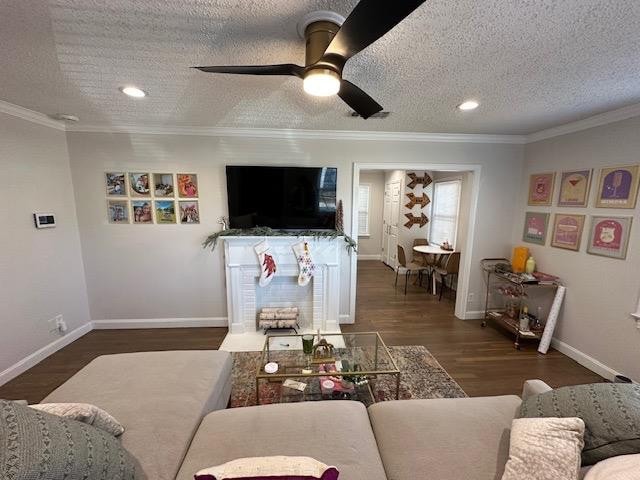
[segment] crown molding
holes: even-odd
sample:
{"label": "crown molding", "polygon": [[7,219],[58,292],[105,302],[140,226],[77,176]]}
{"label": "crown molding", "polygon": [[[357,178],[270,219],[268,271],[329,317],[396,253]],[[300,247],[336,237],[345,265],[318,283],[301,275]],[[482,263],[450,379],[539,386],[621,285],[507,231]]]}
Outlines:
{"label": "crown molding", "polygon": [[0,100],[0,112],[34,123],[63,131],[66,130],[64,122],[53,119],[44,114],[4,101]]}
{"label": "crown molding", "polygon": [[286,129],[244,128],[208,127],[146,126],[132,125],[111,126],[91,125],[77,125],[67,125],[67,132],[102,133],[151,134],[168,135],[186,135],[228,137],[245,137],[279,139],[299,139],[391,141],[434,142],[495,144],[497,143],[520,144],[525,143],[526,137],[522,135],[461,134],[443,133],[352,131],[320,130]]}
{"label": "crown molding", "polygon": [[632,118],[640,115],[640,103],[595,115],[581,120],[561,125],[530,134],[526,136],[526,143],[532,143],[551,138],[592,128]]}
{"label": "crown molding", "polygon": [[37,124],[68,132],[179,135],[226,137],[241,137],[275,139],[298,139],[382,141],[490,144],[527,144],[600,126],[640,116],[640,103],[592,116],[581,120],[550,128],[526,135],[475,134],[447,133],[360,131],[247,128],[181,126],[102,125],[65,124],[65,122],[53,119],[42,113],[0,100],[0,112]]}

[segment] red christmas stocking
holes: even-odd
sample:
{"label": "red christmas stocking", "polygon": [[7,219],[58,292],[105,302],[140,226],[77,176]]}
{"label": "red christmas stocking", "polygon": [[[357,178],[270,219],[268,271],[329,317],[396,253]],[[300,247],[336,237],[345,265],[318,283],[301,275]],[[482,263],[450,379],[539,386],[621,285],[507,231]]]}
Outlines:
{"label": "red christmas stocking", "polygon": [[276,272],[276,264],[274,259],[270,253],[270,248],[266,240],[264,240],[253,247],[258,257],[260,268],[260,272],[259,284],[261,287],[269,284]]}

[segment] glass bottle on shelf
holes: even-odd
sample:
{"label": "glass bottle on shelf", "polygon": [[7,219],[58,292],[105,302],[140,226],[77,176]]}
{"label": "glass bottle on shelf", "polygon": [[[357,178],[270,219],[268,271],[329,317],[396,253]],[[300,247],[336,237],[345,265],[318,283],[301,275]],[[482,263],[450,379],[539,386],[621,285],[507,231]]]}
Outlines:
{"label": "glass bottle on shelf", "polygon": [[530,330],[529,326],[528,305],[523,305],[519,320],[519,330],[521,331],[526,332]]}

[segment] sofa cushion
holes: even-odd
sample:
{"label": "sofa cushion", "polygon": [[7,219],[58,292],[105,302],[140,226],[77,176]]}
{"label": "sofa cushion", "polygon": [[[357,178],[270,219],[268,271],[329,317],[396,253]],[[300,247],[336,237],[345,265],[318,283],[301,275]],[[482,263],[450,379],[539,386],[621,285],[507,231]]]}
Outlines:
{"label": "sofa cushion", "polygon": [[219,465],[238,458],[281,455],[292,456],[310,456],[325,464],[335,466],[340,473],[340,478],[351,480],[385,480],[386,478],[365,407],[359,402],[337,400],[266,405],[222,410],[211,413],[204,418],[194,438],[176,480],[192,480],[195,473],[212,465]]}
{"label": "sofa cushion", "polygon": [[117,439],[109,433],[84,423],[43,412],[13,402],[0,400],[0,478],[7,480],[50,479],[83,480],[135,480],[145,478],[136,460],[125,450]]}
{"label": "sofa cushion", "polygon": [[531,397],[523,402],[519,413],[519,417],[577,417],[582,419],[586,426],[584,437],[585,444],[582,453],[582,465],[592,465],[607,458],[619,455],[640,453],[640,384],[595,383],[591,384],[563,387]]}
{"label": "sofa cushion", "polygon": [[418,471],[425,479],[444,480],[491,480],[500,478],[508,457],[509,440],[511,423],[522,400],[516,396],[496,396],[471,398],[387,401],[373,404],[368,411],[388,478],[395,480],[415,480]]}
{"label": "sofa cushion", "polygon": [[101,356],[94,360],[46,398],[42,402],[81,402],[93,404],[109,412],[123,424],[125,431],[121,437],[123,446],[138,459],[147,477],[159,480],[173,480],[179,468],[193,435],[205,414],[217,408],[225,408],[229,398],[231,362],[229,353],[220,351],[169,351],[165,352],[144,352]]}

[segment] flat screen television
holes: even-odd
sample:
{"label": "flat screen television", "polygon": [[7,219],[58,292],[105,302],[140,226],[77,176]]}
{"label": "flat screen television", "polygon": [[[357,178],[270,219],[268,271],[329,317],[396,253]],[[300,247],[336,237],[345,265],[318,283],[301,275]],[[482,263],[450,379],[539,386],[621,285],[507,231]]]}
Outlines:
{"label": "flat screen television", "polygon": [[336,188],[337,168],[332,168],[241,166],[226,166],[229,218],[230,228],[250,228],[258,226],[266,226],[274,229],[313,230],[334,229],[336,210]]}

